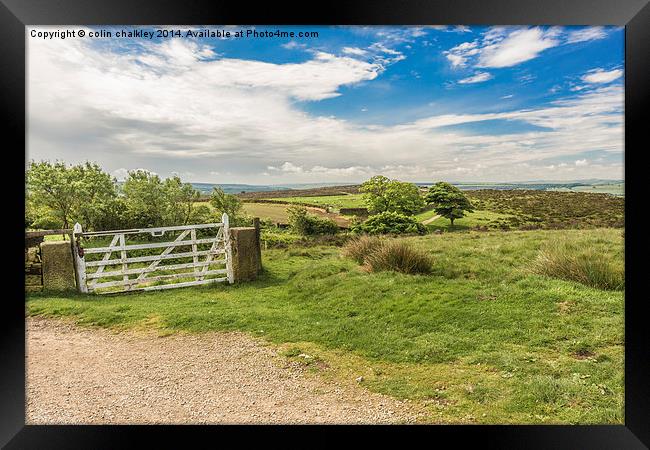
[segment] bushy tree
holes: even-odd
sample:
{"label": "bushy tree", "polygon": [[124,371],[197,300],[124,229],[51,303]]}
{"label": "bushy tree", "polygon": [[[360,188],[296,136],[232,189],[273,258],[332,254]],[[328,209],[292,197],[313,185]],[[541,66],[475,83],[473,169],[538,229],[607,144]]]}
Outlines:
{"label": "bushy tree", "polygon": [[75,222],[80,222],[85,230],[101,230],[184,225],[192,222],[203,223],[215,220],[208,206],[198,207],[193,206],[201,194],[189,183],[183,183],[177,175],[164,180],[157,175],[145,170],[130,171],[120,190],[113,177],[106,173],[94,162],[68,166],[62,162],[30,162],[26,175],[26,227],[47,228],[71,228]]}
{"label": "bushy tree", "polygon": [[76,174],[63,163],[58,161],[53,164],[45,161],[37,162],[32,161],[27,171],[27,181],[28,199],[32,203],[31,207],[32,211],[44,206],[48,209],[52,217],[60,223],[63,228],[69,228],[72,219],[74,206],[79,200],[75,185]]}
{"label": "bushy tree", "polygon": [[363,222],[354,224],[350,230],[355,233],[380,234],[402,234],[406,233],[411,234],[426,234],[426,227],[415,219],[414,217],[390,211],[386,211],[379,214],[373,215],[369,217]]}
{"label": "bushy tree", "polygon": [[189,183],[183,183],[179,177],[175,176],[162,180],[158,175],[145,170],[130,171],[122,187],[128,220],[133,227],[143,228],[150,227],[183,225],[188,224],[193,215],[194,203],[199,199],[200,193]]}
{"label": "bushy tree", "polygon": [[455,219],[464,217],[465,212],[471,212],[474,210],[472,205],[468,198],[463,193],[460,189],[446,182],[439,182],[430,187],[426,197],[426,201],[433,205],[436,213],[450,220],[452,227]]}
{"label": "bushy tree", "polygon": [[122,187],[122,192],[124,196],[126,209],[126,214],[131,227],[139,228],[156,227],[164,226],[164,219],[167,211],[167,201],[164,184],[158,175],[145,170],[135,170],[129,172],[127,177]]}
{"label": "bushy tree", "polygon": [[192,210],[191,215],[188,223],[194,224],[209,223],[213,221],[219,222],[221,219],[215,220],[215,214],[213,210],[206,204],[201,204],[193,207]]}
{"label": "bushy tree", "polygon": [[200,192],[194,188],[190,183],[183,183],[178,176],[164,179],[163,188],[165,194],[166,206],[164,213],[163,221],[167,224],[172,225],[184,225],[188,224],[193,214],[194,204],[200,197]]}
{"label": "bushy tree", "polygon": [[376,175],[362,184],[359,190],[363,193],[364,200],[371,215],[388,211],[409,215],[417,213],[424,207],[425,203],[419,192],[418,188],[415,184],[387,178],[381,175]]}
{"label": "bushy tree", "polygon": [[79,222],[87,229],[95,229],[102,209],[109,203],[115,200],[117,194],[114,179],[96,164],[87,162],[83,164],[68,166],[62,162],[51,163],[46,161],[37,162],[31,161],[26,174],[27,202],[27,209],[32,216],[29,221],[35,226],[52,228],[58,226],[69,229],[75,222]]}
{"label": "bushy tree", "polygon": [[228,216],[231,224],[235,224],[243,218],[243,206],[241,200],[234,195],[226,193],[220,187],[214,187],[210,199],[210,203],[217,211],[220,217],[225,212]]}
{"label": "bushy tree", "polygon": [[77,179],[76,186],[78,190],[79,200],[74,207],[74,214],[76,221],[80,222],[84,228],[93,230],[102,229],[100,222],[106,222],[107,219],[106,214],[113,214],[121,205],[117,203],[117,192],[115,179],[100,168],[98,164],[87,162],[85,164],[72,167],[72,171],[77,172]]}
{"label": "bushy tree", "polygon": [[287,208],[288,218],[291,228],[297,233],[303,235],[311,235],[334,234],[339,231],[338,225],[331,219],[327,218],[323,218],[308,214],[307,209],[303,206],[295,205]]}

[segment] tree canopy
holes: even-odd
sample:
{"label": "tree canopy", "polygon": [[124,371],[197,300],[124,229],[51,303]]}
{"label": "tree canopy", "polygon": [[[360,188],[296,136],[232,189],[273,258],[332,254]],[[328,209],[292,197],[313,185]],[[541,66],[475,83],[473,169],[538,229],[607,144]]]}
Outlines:
{"label": "tree canopy", "polygon": [[376,175],[362,184],[359,190],[363,193],[364,200],[371,214],[375,214],[389,211],[409,215],[419,212],[425,205],[424,199],[420,195],[418,187],[415,184],[387,178],[381,175]]}
{"label": "tree canopy", "polygon": [[70,228],[77,221],[87,230],[99,230],[181,225],[206,222],[212,218],[207,206],[199,207],[194,205],[201,194],[189,183],[183,183],[177,175],[163,180],[157,175],[145,170],[131,171],[120,188],[116,180],[94,163],[87,162],[79,165],[67,165],[63,162],[31,161],[26,173],[26,209],[25,226],[32,228]]}
{"label": "tree canopy", "polygon": [[452,227],[455,219],[464,217],[465,212],[473,212],[473,207],[471,203],[461,190],[449,183],[443,182],[438,182],[429,188],[425,198],[428,204],[433,204],[436,213],[450,220]]}
{"label": "tree canopy", "polygon": [[235,195],[226,193],[220,187],[214,187],[211,195],[210,202],[213,207],[218,211],[219,216],[225,212],[228,216],[231,224],[236,224],[242,217],[243,207],[241,201]]}
{"label": "tree canopy", "polygon": [[27,171],[27,199],[29,213],[35,216],[34,220],[46,225],[60,224],[63,228],[69,228],[71,224],[78,221],[87,227],[93,227],[100,218],[102,206],[116,198],[116,191],[114,179],[96,164],[88,162],[79,165],[67,167],[63,162],[50,163],[46,161],[36,162],[32,161]]}

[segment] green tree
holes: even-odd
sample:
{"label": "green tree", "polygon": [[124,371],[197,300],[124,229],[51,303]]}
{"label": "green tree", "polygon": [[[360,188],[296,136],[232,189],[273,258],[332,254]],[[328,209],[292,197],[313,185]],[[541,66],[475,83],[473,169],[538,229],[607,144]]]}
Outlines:
{"label": "green tree", "polygon": [[117,195],[114,179],[96,164],[87,162],[79,165],[69,166],[62,162],[51,163],[47,161],[36,162],[32,161],[28,167],[26,179],[27,197],[27,209],[31,215],[30,219],[33,225],[39,226],[70,228],[73,223],[80,222],[85,229],[94,229],[101,209],[105,204],[114,201]]}
{"label": "green tree", "polygon": [[115,179],[105,172],[95,163],[85,162],[87,163],[75,166],[70,168],[75,174],[75,186],[78,198],[73,207],[73,215],[76,221],[80,222],[85,229],[91,229],[95,230],[99,229],[99,222],[106,220],[105,215],[108,211],[112,211],[115,207],[114,203],[117,196],[117,192]]}
{"label": "green tree", "polygon": [[243,210],[242,202],[234,195],[225,193],[220,187],[214,187],[210,199],[210,203],[218,212],[220,216],[225,212],[228,216],[231,224],[235,223],[241,218]]}
{"label": "green tree", "polygon": [[364,200],[368,208],[370,213],[375,214],[388,211],[409,215],[419,212],[425,205],[424,199],[420,195],[418,187],[414,184],[397,180],[393,180],[381,175],[377,175],[362,184],[360,190],[363,194]]}
{"label": "green tree", "polygon": [[433,204],[436,213],[450,220],[453,227],[455,219],[464,217],[465,212],[471,212],[474,210],[472,205],[468,198],[464,195],[460,189],[446,182],[439,182],[430,187],[426,195],[426,200],[429,204]]}
{"label": "green tree", "polygon": [[34,211],[44,207],[52,213],[52,217],[57,220],[65,228],[69,228],[72,218],[73,207],[78,200],[75,184],[75,174],[62,162],[51,163],[46,161],[36,162],[32,161],[27,171],[27,182],[28,198],[31,203],[30,211]]}
{"label": "green tree", "polygon": [[145,170],[130,171],[122,187],[122,192],[124,196],[127,220],[132,227],[144,228],[149,227],[159,227],[164,225],[164,221],[167,210],[167,201],[165,188],[163,183],[158,175]]}
{"label": "green tree", "polygon": [[288,220],[292,228],[296,233],[307,236],[310,235],[336,234],[339,230],[338,225],[332,219],[326,218],[322,218],[309,214],[306,207],[299,205],[294,205],[287,208]]}
{"label": "green tree", "polygon": [[194,188],[190,183],[183,183],[178,176],[165,179],[163,185],[166,206],[163,218],[164,223],[170,225],[184,225],[188,224],[192,216],[194,204],[200,197],[200,192]]}

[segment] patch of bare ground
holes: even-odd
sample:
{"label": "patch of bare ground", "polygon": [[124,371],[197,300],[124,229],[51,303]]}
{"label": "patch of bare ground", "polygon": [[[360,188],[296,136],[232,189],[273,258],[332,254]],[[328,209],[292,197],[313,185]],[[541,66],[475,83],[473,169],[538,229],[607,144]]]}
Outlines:
{"label": "patch of bare ground", "polygon": [[371,392],[353,383],[329,382],[298,364],[291,364],[271,346],[246,334],[237,332],[193,334],[177,334],[161,337],[152,331],[133,331],[117,332],[104,329],[79,327],[68,321],[39,318],[27,318],[27,424],[191,424],[250,423],[281,424],[324,423],[414,423],[419,415],[409,403]]}

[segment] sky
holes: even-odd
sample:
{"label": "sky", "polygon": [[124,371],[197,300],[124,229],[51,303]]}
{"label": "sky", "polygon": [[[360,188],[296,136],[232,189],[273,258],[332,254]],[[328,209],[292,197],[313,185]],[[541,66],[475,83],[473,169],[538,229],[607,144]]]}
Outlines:
{"label": "sky", "polygon": [[[95,161],[120,181],[130,170],[145,169],[165,177],[175,174],[190,182],[265,184],[360,182],[376,174],[412,182],[572,180],[596,178],[623,179],[624,134],[624,28],[615,27],[526,27],[410,26],[397,27],[175,26],[161,27],[32,27],[27,29],[27,98],[28,130],[27,159],[72,162]],[[293,31],[295,36],[236,36],[235,32]],[[118,37],[118,31],[150,31],[154,37]],[[43,34],[66,30],[86,32],[84,38]],[[201,37],[204,32],[230,31],[230,37]],[[180,30],[180,35],[154,36],[157,30]],[[112,37],[89,37],[101,31],[112,33]],[[298,32],[317,32],[317,36],[299,36]]]}

